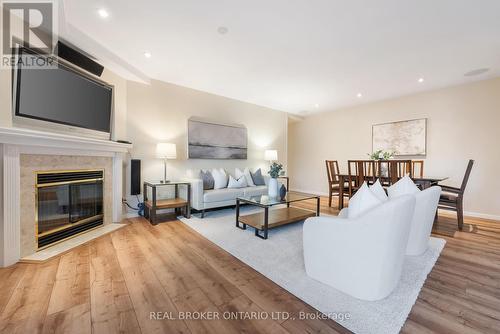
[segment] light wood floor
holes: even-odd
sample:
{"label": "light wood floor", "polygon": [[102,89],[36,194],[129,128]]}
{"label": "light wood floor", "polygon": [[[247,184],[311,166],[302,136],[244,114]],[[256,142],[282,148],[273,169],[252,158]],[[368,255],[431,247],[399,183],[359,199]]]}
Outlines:
{"label": "light wood floor", "polygon": [[[119,333],[341,333],[348,332],[332,320],[294,320],[290,319],[244,320],[150,320],[150,312],[170,312],[174,318],[179,311],[230,312],[288,312],[293,315],[303,312],[316,312],[312,308],[190,229],[177,220],[153,226],[141,218],[129,220],[130,225],[42,264],[18,264],[0,270],[0,331],[7,333]],[[498,333],[500,326],[500,222],[468,218],[466,228],[472,232],[456,232],[456,221],[441,215],[434,231],[448,241],[436,265],[429,276],[403,329],[404,333]],[[322,212],[334,214],[338,211],[328,207],[326,199],[322,199]],[[304,207],[314,208],[314,203],[304,203]]]}

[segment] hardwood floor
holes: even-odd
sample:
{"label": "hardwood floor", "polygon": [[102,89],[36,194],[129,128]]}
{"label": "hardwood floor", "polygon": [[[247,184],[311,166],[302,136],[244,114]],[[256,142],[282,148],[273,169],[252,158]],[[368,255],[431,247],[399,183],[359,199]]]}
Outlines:
{"label": "hardwood floor", "polygon": [[[93,241],[42,264],[30,264],[20,263],[0,270],[0,331],[4,333],[195,333],[342,333],[349,332],[332,320],[302,320],[279,317],[275,319],[215,320],[178,319],[180,315],[201,311],[206,315],[242,312],[288,312],[294,316],[301,312],[315,312],[314,309],[178,221],[173,221],[152,226],[143,218],[129,219],[130,225]],[[497,333],[500,326],[500,222],[468,218],[463,232],[456,232],[456,219],[441,215],[433,232],[448,241],[434,269],[430,274],[402,331],[406,333]],[[322,198],[321,212],[335,214],[337,210],[327,207],[327,198]],[[300,205],[315,210],[315,202]],[[157,320],[151,319],[151,312],[155,312]]]}

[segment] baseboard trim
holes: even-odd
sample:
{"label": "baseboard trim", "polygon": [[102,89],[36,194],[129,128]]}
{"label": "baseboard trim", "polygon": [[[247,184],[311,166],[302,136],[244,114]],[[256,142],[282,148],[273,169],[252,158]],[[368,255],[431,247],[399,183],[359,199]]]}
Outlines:
{"label": "baseboard trim", "polygon": [[296,189],[292,189],[291,187],[290,191],[295,192],[297,192],[309,194],[321,196],[326,196],[326,198],[329,194],[325,192],[320,192],[312,190]]}
{"label": "baseboard trim", "polygon": [[136,212],[128,212],[123,215],[124,220],[125,219],[127,219],[139,217],[138,213]]}
{"label": "baseboard trim", "polygon": [[[469,216],[467,217],[486,219],[500,221],[500,215],[496,215],[481,213],[469,211],[464,211],[464,216]],[[296,189],[292,189],[291,187],[290,191],[305,193],[322,196],[328,197],[328,193],[324,192],[319,192],[314,190]]]}
{"label": "baseboard trim", "polygon": [[481,213],[468,211],[464,211],[464,216],[469,216],[469,217],[486,219],[491,220],[500,221],[500,215],[494,215]]}

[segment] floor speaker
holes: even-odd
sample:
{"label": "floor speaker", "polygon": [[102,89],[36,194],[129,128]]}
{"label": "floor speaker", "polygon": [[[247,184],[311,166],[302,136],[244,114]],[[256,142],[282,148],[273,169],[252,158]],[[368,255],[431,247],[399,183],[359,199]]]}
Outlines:
{"label": "floor speaker", "polygon": [[131,195],[139,195],[141,192],[141,160],[137,159],[132,159],[131,162]]}

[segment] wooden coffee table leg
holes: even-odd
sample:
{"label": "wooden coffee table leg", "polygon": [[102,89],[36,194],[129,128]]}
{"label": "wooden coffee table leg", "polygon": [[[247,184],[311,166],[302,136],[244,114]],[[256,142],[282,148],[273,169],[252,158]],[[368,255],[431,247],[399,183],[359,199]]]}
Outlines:
{"label": "wooden coffee table leg", "polygon": [[235,206],[236,214],[236,227],[240,228],[241,229],[246,230],[246,224],[242,224],[242,226],[240,226],[239,218],[240,214],[240,202],[237,198],[236,203],[236,208]]}
{"label": "wooden coffee table leg", "polygon": [[261,235],[259,229],[255,228],[255,236],[256,236],[262,239],[268,239],[268,233],[269,215],[269,209],[270,208],[266,207],[264,209],[264,226],[262,232],[263,230],[263,235]]}
{"label": "wooden coffee table leg", "polygon": [[267,239],[268,237],[268,232],[269,214],[269,208],[267,207],[265,208],[264,219],[265,219],[264,224],[264,239]]}

